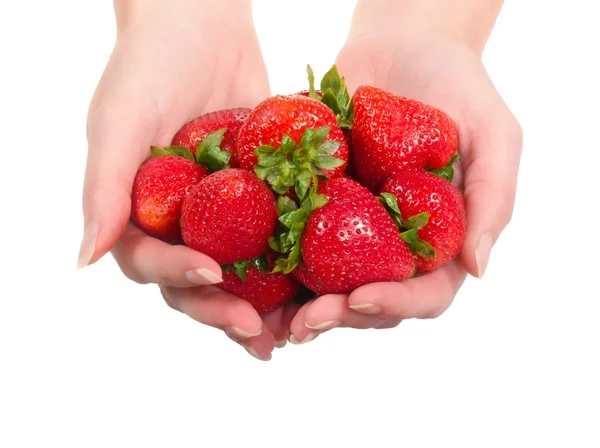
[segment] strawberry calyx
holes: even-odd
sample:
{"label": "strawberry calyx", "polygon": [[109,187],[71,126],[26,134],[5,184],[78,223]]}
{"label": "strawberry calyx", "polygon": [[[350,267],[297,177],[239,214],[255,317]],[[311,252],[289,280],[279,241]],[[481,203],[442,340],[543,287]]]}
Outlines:
{"label": "strawberry calyx", "polygon": [[246,280],[248,267],[251,266],[261,271],[266,272],[268,271],[268,263],[264,255],[262,255],[251,260],[236,262],[226,265],[220,266],[224,272],[229,272],[230,268],[244,283]]}
{"label": "strawberry calyx", "polygon": [[320,85],[320,93],[315,90],[315,79],[313,69],[308,64],[307,69],[309,87],[308,96],[312,98],[320,101],[332,109],[336,116],[339,126],[346,129],[352,129],[354,114],[354,98],[350,96],[345,82],[345,78],[339,74],[336,64],[323,76]]}
{"label": "strawberry calyx", "polygon": [[167,146],[163,147],[151,146],[151,158],[154,158],[164,156],[174,156],[183,157],[192,161],[196,162],[195,158],[191,151],[187,147],[173,146]]}
{"label": "strawberry calyx", "polygon": [[448,164],[443,167],[438,169],[430,170],[429,172],[437,176],[447,180],[450,182],[453,180],[454,174],[454,169],[453,167],[454,163],[460,159],[460,154],[456,153],[451,159]]}
{"label": "strawberry calyx", "polygon": [[225,133],[227,132],[228,128],[223,128],[214,132],[207,134],[204,139],[198,142],[195,156],[188,148],[179,146],[151,147],[151,157],[170,156],[176,156],[183,157],[198,163],[206,168],[211,172],[219,171],[223,169],[229,168],[230,153],[220,148]]}
{"label": "strawberry calyx", "polygon": [[206,167],[209,171],[214,172],[229,168],[230,153],[220,148],[225,132],[227,132],[228,128],[223,128],[214,132],[207,134],[205,138],[198,143],[196,153],[196,158],[197,162]]}
{"label": "strawberry calyx", "polygon": [[304,199],[311,184],[317,176],[326,177],[322,170],[332,170],[344,164],[344,160],[332,157],[342,143],[329,140],[325,140],[330,131],[330,127],[324,126],[316,130],[309,128],[305,129],[299,146],[287,135],[283,136],[280,147],[276,149],[269,145],[259,146],[255,151],[258,161],[254,168],[255,174],[262,180],[268,182],[273,190],[279,194],[285,194],[293,186],[300,201]]}
{"label": "strawberry calyx", "polygon": [[296,268],[300,260],[300,241],[307,222],[312,212],[324,206],[328,201],[325,195],[317,194],[317,181],[311,187],[311,191],[301,203],[300,207],[292,200],[284,196],[278,197],[278,203],[279,221],[275,236],[269,238],[269,245],[273,250],[282,254],[276,261],[276,264],[272,272],[281,272],[288,274]]}
{"label": "strawberry calyx", "polygon": [[419,230],[428,224],[430,215],[428,212],[423,212],[404,220],[398,206],[397,201],[394,195],[390,193],[382,192],[378,198],[380,202],[384,205],[389,214],[396,225],[401,231],[400,236],[408,245],[412,252],[426,259],[430,259],[436,256],[435,251],[431,244],[421,239],[418,234]]}

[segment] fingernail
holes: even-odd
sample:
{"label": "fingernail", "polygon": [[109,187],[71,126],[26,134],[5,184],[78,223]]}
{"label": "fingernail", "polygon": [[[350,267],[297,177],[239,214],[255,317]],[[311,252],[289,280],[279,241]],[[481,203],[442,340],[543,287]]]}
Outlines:
{"label": "fingernail", "polygon": [[319,333],[317,332],[310,332],[302,341],[298,341],[298,339],[292,334],[289,339],[290,343],[291,343],[295,345],[299,345],[307,343],[311,341],[317,337]]}
{"label": "fingernail", "polygon": [[275,341],[275,347],[278,348],[284,348],[287,343],[287,339],[284,339],[280,341]]}
{"label": "fingernail", "polygon": [[244,331],[236,327],[229,327],[226,331],[233,333],[239,337],[244,339],[248,339],[259,335],[263,332],[262,331],[261,329],[258,333],[252,333]]}
{"label": "fingernail", "polygon": [[483,276],[487,267],[492,247],[493,247],[493,237],[489,234],[485,234],[480,238],[479,242],[476,247],[475,256],[477,267],[477,275],[480,280]]}
{"label": "fingernail", "polygon": [[99,227],[96,221],[93,221],[86,225],[84,229],[84,233],[81,245],[78,259],[77,268],[78,269],[88,266],[95,251],[98,232]]}
{"label": "fingernail", "polygon": [[341,323],[340,321],[332,320],[331,321],[327,321],[315,326],[310,326],[306,321],[305,325],[307,328],[315,330],[328,330],[335,327],[339,326]]}
{"label": "fingernail", "polygon": [[373,304],[361,304],[357,305],[349,305],[350,308],[358,312],[366,314],[378,314],[382,312],[382,308],[380,306]]}
{"label": "fingernail", "polygon": [[243,346],[248,353],[255,358],[262,361],[267,361],[271,360],[272,356],[272,354],[270,353],[265,357],[264,358],[259,356],[255,349],[251,347]]}
{"label": "fingernail", "polygon": [[195,269],[189,270],[185,273],[186,279],[192,283],[200,285],[211,285],[219,283],[224,280],[216,274],[210,270],[205,268]]}

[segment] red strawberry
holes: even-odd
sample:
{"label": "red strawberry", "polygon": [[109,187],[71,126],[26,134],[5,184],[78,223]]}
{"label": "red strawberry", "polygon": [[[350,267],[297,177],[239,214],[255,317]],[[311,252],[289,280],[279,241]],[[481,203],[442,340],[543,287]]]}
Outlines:
{"label": "red strawberry", "polygon": [[410,169],[438,169],[446,166],[457,151],[458,135],[452,120],[442,111],[414,100],[397,96],[375,87],[361,86],[356,91],[354,97],[354,118],[352,131],[353,153],[353,160],[360,182],[375,193],[389,177],[399,172]]}
{"label": "red strawberry", "polygon": [[[286,259],[278,260],[278,269],[288,273],[299,263],[294,273],[301,283],[319,294],[349,292],[360,286],[370,283],[384,281],[401,281],[411,276],[415,269],[413,257],[407,245],[400,237],[398,230],[382,205],[372,193],[352,179],[344,177],[331,180],[320,185],[319,191],[324,195],[311,195],[308,199],[312,204],[303,204],[301,209],[283,214],[280,220],[290,230],[271,242],[273,247],[282,251],[289,248],[285,244],[290,238],[295,243]],[[306,220],[307,211],[312,212]]]}
{"label": "red strawberry", "polygon": [[249,301],[260,314],[265,313],[276,309],[296,296],[300,288],[298,281],[291,275],[287,275],[281,272],[275,273],[270,272],[275,266],[275,262],[278,256],[275,252],[269,250],[265,255],[252,260],[228,265],[223,273],[223,282],[216,285],[225,291]]}
{"label": "red strawberry", "polygon": [[[412,231],[412,237],[406,238],[407,231],[403,234],[415,252],[415,259],[419,271],[431,271],[448,262],[458,254],[464,241],[466,230],[466,219],[464,199],[460,191],[447,180],[427,172],[414,170],[399,173],[390,178],[381,188],[380,193],[389,193],[393,195],[396,201],[403,230]],[[430,254],[427,249],[427,242],[434,251],[435,255]],[[421,255],[430,256],[428,260]],[[391,198],[387,197],[386,202]]]}
{"label": "red strawberry", "polygon": [[284,194],[293,186],[299,187],[298,180],[301,185],[300,190],[304,193],[313,175],[321,172],[331,178],[341,176],[347,164],[348,156],[348,147],[335,115],[325,104],[307,97],[296,95],[270,97],[256,107],[240,130],[238,141],[238,151],[240,167],[249,170],[253,169],[260,178],[267,180],[277,193]]}
{"label": "red strawberry", "polygon": [[132,191],[132,208],[131,217],[138,227],[150,235],[168,242],[178,242],[181,238],[179,222],[182,204],[186,191],[189,187],[197,183],[209,173],[204,167],[185,157],[169,156],[152,158],[140,167],[135,178]]}
{"label": "red strawberry", "polygon": [[238,167],[239,163],[237,157],[237,136],[240,128],[249,116],[251,110],[247,108],[234,108],[207,113],[187,123],[177,132],[172,141],[172,146],[179,146],[188,148],[195,155],[198,144],[210,134],[225,128],[228,130],[223,134],[223,138],[219,148],[227,152],[231,155],[229,162],[230,167]]}
{"label": "red strawberry", "polygon": [[249,171],[238,169],[226,169],[212,174],[190,189],[184,201],[182,209],[182,236],[186,245],[209,256],[222,265],[255,258],[265,253],[268,247],[268,238],[274,234],[278,219],[275,197],[266,184]]}

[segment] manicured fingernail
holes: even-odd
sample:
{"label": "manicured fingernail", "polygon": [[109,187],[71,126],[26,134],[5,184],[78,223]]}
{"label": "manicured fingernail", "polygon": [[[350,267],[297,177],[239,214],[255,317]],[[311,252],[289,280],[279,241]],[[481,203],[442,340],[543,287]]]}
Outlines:
{"label": "manicured fingernail", "polygon": [[340,321],[332,320],[331,321],[327,321],[322,323],[318,325],[312,326],[308,324],[308,322],[305,323],[305,326],[310,329],[317,330],[328,330],[335,327],[339,326],[341,323]]}
{"label": "manicured fingernail", "polygon": [[205,268],[195,269],[189,270],[185,273],[186,279],[192,283],[200,285],[211,285],[219,283],[224,280],[216,274],[210,270]]}
{"label": "manicured fingernail", "polygon": [[84,233],[80,249],[77,266],[78,269],[88,266],[95,251],[97,238],[99,227],[97,221],[93,221],[86,225],[84,229]]}
{"label": "manicured fingernail", "polygon": [[373,304],[361,304],[357,305],[349,305],[350,308],[358,312],[366,314],[378,314],[382,312],[382,308],[380,306]]}
{"label": "manicured fingernail", "polygon": [[280,341],[275,341],[275,347],[278,348],[284,348],[287,343],[287,339],[284,339]]}
{"label": "manicured fingernail", "polygon": [[248,339],[259,335],[262,333],[262,329],[256,333],[247,332],[240,329],[236,327],[231,327],[226,330],[227,331],[234,334],[239,337],[244,339]]}
{"label": "manicured fingernail", "polygon": [[290,343],[294,344],[295,345],[299,345],[307,343],[311,341],[317,337],[319,333],[317,332],[311,332],[301,341],[300,341],[292,334],[289,339]]}
{"label": "manicured fingernail", "polygon": [[477,267],[477,273],[478,278],[482,278],[484,274],[487,267],[494,240],[490,234],[485,234],[480,238],[479,242],[476,247],[475,256]]}
{"label": "manicured fingernail", "polygon": [[271,360],[272,356],[272,354],[270,353],[265,357],[260,357],[254,348],[251,347],[243,346],[250,355],[259,360],[263,361],[267,361]]}

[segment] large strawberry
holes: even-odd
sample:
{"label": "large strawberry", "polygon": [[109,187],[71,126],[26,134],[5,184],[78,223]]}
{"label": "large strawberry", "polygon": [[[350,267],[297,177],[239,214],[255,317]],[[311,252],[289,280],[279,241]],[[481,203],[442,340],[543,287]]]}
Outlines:
{"label": "large strawberry", "polygon": [[[223,161],[231,167],[238,167],[239,163],[237,157],[237,137],[240,128],[250,114],[251,110],[247,108],[234,108],[207,113],[198,117],[187,123],[177,132],[172,141],[173,146],[187,147],[194,155],[199,144],[206,139],[208,135],[219,131],[222,138],[217,145],[225,153],[220,156]],[[215,171],[218,169],[213,169],[210,171]]]}
{"label": "large strawberry", "polygon": [[184,200],[182,208],[182,236],[186,245],[209,256],[222,265],[255,258],[265,253],[268,248],[268,240],[273,234],[276,228],[278,217],[275,197],[266,184],[249,171],[240,169],[226,169],[211,174],[189,190]]}
{"label": "large strawberry", "polygon": [[402,237],[407,241],[414,252],[418,271],[430,271],[439,267],[448,262],[458,254],[464,241],[466,230],[466,218],[464,200],[460,191],[447,180],[431,173],[417,170],[412,170],[396,174],[383,184],[380,192],[394,219],[403,232]]}
{"label": "large strawberry", "polygon": [[354,115],[352,132],[353,152],[353,159],[358,178],[361,183],[374,192],[390,177],[399,172],[410,169],[441,169],[449,163],[457,151],[458,138],[457,131],[451,119],[442,111],[414,100],[394,95],[378,88],[367,86],[361,86],[355,91],[353,111]]}
{"label": "large strawberry", "polygon": [[226,265],[223,270],[223,281],[216,286],[226,291],[250,302],[259,313],[265,313],[276,309],[289,300],[295,297],[301,286],[294,276],[280,272],[272,273],[278,254],[270,250],[266,254],[252,260],[234,263],[230,265]]}
{"label": "large strawberry", "polygon": [[132,204],[131,217],[136,225],[150,235],[168,242],[177,242],[181,240],[179,221],[183,199],[189,187],[197,183],[209,173],[204,167],[196,163],[189,153],[190,158],[174,156],[153,157],[141,166],[136,175],[132,190]]}
{"label": "large strawberry", "polygon": [[330,180],[318,186],[321,194],[309,195],[298,211],[288,202],[288,211],[280,217],[280,221],[289,231],[278,232],[278,237],[271,240],[272,248],[288,253],[286,258],[281,258],[276,269],[285,272],[293,271],[299,281],[318,294],[349,292],[365,284],[383,281],[400,281],[410,277],[415,271],[413,256],[407,245],[402,239],[393,221],[377,198],[365,188],[352,179],[344,177]]}
{"label": "large strawberry", "polygon": [[346,168],[348,157],[348,147],[335,115],[326,105],[316,100],[300,95],[271,97],[259,104],[252,112],[240,131],[238,139],[238,153],[241,168],[255,171],[260,178],[266,180],[277,193],[284,194],[292,187],[300,188],[302,197],[314,176],[322,174],[330,178],[341,176]]}

